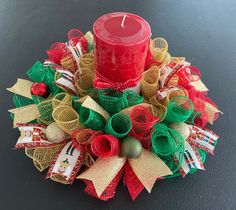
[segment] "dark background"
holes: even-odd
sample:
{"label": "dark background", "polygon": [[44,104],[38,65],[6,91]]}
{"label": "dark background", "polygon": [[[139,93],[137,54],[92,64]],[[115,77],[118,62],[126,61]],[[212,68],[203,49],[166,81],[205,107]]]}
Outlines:
{"label": "dark background", "polygon": [[[142,209],[149,210],[164,209],[236,209],[236,178],[235,174],[236,170],[235,156],[236,142],[235,110],[236,52],[236,0],[172,0],[69,0],[0,0],[0,79],[1,95],[0,99],[1,113],[0,162],[1,166],[0,173],[0,210],[9,210],[68,209],[92,210],[96,209],[121,210]],[[145,191],[132,203],[126,188],[120,183],[115,198],[107,202],[100,201],[87,195],[83,191],[84,186],[82,182],[75,181],[73,186],[66,186],[44,179],[45,173],[38,172],[34,167],[31,160],[25,156],[23,150],[12,150],[19,134],[17,129],[12,130],[12,122],[9,117],[7,110],[13,108],[12,95],[5,91],[6,87],[12,86],[18,77],[27,78],[24,72],[37,60],[42,60],[46,57],[45,52],[54,41],[65,41],[67,30],[76,27],[85,32],[92,29],[92,25],[95,19],[101,15],[113,11],[125,11],[135,13],[146,19],[150,24],[154,36],[162,36],[166,38],[169,44],[170,54],[177,56],[184,56],[202,71],[202,79],[210,90],[209,96],[217,103],[224,113],[212,128],[220,137],[215,152],[215,156],[209,155],[205,164],[206,172],[200,171],[193,176],[189,175],[185,179],[179,178],[157,182],[150,195]]]}

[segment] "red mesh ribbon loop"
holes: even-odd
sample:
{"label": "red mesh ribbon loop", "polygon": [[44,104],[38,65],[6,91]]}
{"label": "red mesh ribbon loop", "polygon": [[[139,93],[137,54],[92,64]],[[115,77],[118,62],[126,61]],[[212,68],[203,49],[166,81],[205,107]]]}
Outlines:
{"label": "red mesh ribbon loop", "polygon": [[94,155],[98,156],[99,157],[107,157],[119,154],[120,148],[120,141],[113,136],[111,135],[100,135],[96,137],[95,137],[92,142],[91,145],[91,149]]}
{"label": "red mesh ribbon loop", "polygon": [[107,79],[99,75],[97,75],[95,80],[93,84],[95,88],[100,89],[113,89],[117,90],[122,91],[128,88],[132,88],[135,87],[141,78],[142,77],[140,77],[133,79],[128,80],[125,82],[114,82]]}
{"label": "red mesh ribbon loop", "polygon": [[153,116],[151,112],[150,111],[149,107],[145,107],[140,105],[138,107],[137,105],[131,110],[130,114],[130,118],[133,124],[133,129],[138,133],[142,132],[146,130],[150,130],[152,127],[159,119],[158,117]]}
{"label": "red mesh ribbon loop", "polygon": [[54,62],[55,63],[60,65],[60,60],[61,62],[62,57],[66,56],[67,52],[66,48],[64,43],[56,42],[52,44],[49,50],[46,51],[48,55],[50,61]]}
{"label": "red mesh ribbon loop", "polygon": [[[195,67],[193,66],[187,66],[182,68],[180,68],[182,69],[176,73],[179,77],[178,85],[182,86],[183,87],[187,90],[189,99],[193,102],[194,106],[194,111],[195,113],[199,113],[200,114],[195,116],[194,123],[195,124],[200,127],[205,127],[209,120],[209,116],[208,116],[206,108],[206,104],[208,103],[217,108],[218,109],[215,103],[210,99],[206,96],[208,92],[201,92],[196,90],[190,83],[199,80],[201,75],[200,71]],[[217,112],[214,117],[214,121],[218,118],[219,114]]]}
{"label": "red mesh ribbon loop", "polygon": [[88,51],[88,46],[86,38],[85,38],[83,33],[78,29],[72,29],[68,32],[67,36],[68,34],[68,40],[72,42],[74,46],[78,43],[82,44],[81,45],[81,46],[83,53],[87,53]]}
{"label": "red mesh ribbon loop", "polygon": [[73,72],[77,71],[78,67],[78,57],[82,55],[83,53],[87,53],[88,51],[87,41],[81,31],[77,29],[73,29],[68,32],[68,42],[64,43],[57,42],[53,44],[47,52],[48,56],[49,56],[49,60],[64,67],[65,67]]}
{"label": "red mesh ribbon loop", "polygon": [[90,129],[81,129],[83,130],[78,130],[72,133],[72,142],[76,149],[81,148],[86,152],[92,155],[91,147],[91,143],[93,139],[97,136],[101,134],[102,133],[98,131],[94,131]]}
{"label": "red mesh ribbon loop", "polygon": [[133,201],[134,200],[135,200],[137,196],[141,193],[144,188],[144,186],[143,185],[135,174],[131,167],[129,163],[127,162],[125,166],[124,175],[124,179],[123,177],[124,182],[126,185],[128,189],[130,195]]}
{"label": "red mesh ribbon loop", "polygon": [[197,81],[199,80],[201,75],[200,70],[193,66],[185,66],[180,69],[182,70],[179,70],[176,74],[178,75],[179,79],[178,83],[180,86],[184,86],[190,83],[191,82]]}
{"label": "red mesh ribbon loop", "polygon": [[139,105],[141,106],[136,106],[131,110],[130,114],[130,118],[133,126],[131,131],[129,135],[139,139],[145,149],[150,149],[150,145],[151,131],[152,127],[160,118],[153,116],[149,108],[150,107],[146,107]]}

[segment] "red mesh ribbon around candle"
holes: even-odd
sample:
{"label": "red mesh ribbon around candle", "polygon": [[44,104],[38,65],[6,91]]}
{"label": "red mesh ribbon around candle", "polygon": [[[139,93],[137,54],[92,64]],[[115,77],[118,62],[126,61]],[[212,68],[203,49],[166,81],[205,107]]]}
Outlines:
{"label": "red mesh ribbon around candle", "polygon": [[[188,92],[189,97],[192,102],[193,102],[194,106],[194,112],[197,113],[201,113],[194,119],[194,124],[195,124],[200,127],[204,127],[207,123],[209,121],[208,116],[206,109],[206,103],[210,104],[218,109],[218,108],[214,102],[206,96],[208,92],[201,92],[196,90],[190,83],[193,82],[200,80],[201,73],[200,72],[196,67],[192,66],[186,66],[181,69],[181,70],[176,73],[179,77],[178,85],[179,85],[185,88]],[[217,119],[219,114],[217,112],[214,117],[214,121],[215,120]]]}
{"label": "red mesh ribbon around candle", "polygon": [[107,157],[119,154],[120,148],[120,141],[113,136],[111,135],[100,135],[96,137],[92,140],[91,147],[91,149],[94,155],[98,156],[99,157]]}
{"label": "red mesh ribbon around candle", "polygon": [[151,131],[152,127],[160,118],[153,116],[149,107],[145,107],[140,105],[139,106],[135,106],[131,111],[130,114],[130,118],[132,122],[133,127],[129,135],[134,137],[140,140],[144,148],[150,149],[150,143]]}
{"label": "red mesh ribbon around candle", "polygon": [[82,32],[77,29],[71,29],[68,33],[68,38],[69,42],[65,43],[56,42],[51,46],[49,50],[47,50],[47,53],[49,57],[49,60],[64,67],[68,69],[74,73],[78,68],[78,64],[75,57],[69,49],[68,50],[67,44],[71,45],[73,49],[79,42],[82,52],[82,53],[86,53],[88,49],[87,44],[87,42]]}
{"label": "red mesh ribbon around candle", "polygon": [[99,198],[95,190],[94,186],[92,182],[88,180],[82,180],[85,182],[86,186],[85,190],[84,191],[90,195],[105,201],[106,200],[107,200],[114,197],[116,192],[116,188],[123,174],[124,168],[124,166],[118,173],[115,177],[107,187],[101,195]]}
{"label": "red mesh ribbon around candle", "polygon": [[94,87],[98,89],[113,89],[117,90],[122,91],[128,88],[132,88],[136,86],[140,80],[141,78],[141,76],[133,79],[128,80],[125,82],[115,82],[110,80],[103,77],[97,73],[96,72],[96,77],[93,83]]}

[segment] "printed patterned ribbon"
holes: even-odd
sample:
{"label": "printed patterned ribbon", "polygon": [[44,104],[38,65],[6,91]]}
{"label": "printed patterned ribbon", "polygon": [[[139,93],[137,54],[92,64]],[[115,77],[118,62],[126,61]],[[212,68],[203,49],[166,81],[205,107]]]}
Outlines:
{"label": "printed patterned ribbon", "polygon": [[55,74],[55,84],[61,88],[67,91],[67,92],[73,94],[71,95],[76,95],[76,92],[74,84],[74,75],[70,70],[66,69],[61,66],[60,66],[49,60],[45,60],[43,65],[46,67],[49,66],[57,72],[59,74]]}
{"label": "printed patterned ribbon", "polygon": [[[197,169],[204,170],[204,167],[198,150],[197,147],[211,154],[213,154],[214,149],[217,142],[218,137],[215,133],[210,130],[206,129],[202,129],[198,127],[191,125],[187,125],[190,130],[190,134],[188,138],[186,140],[184,144],[184,157],[183,161],[181,165],[180,172],[183,177],[193,168]],[[180,155],[181,154],[177,153],[175,154],[176,158],[180,156]]]}
{"label": "printed patterned ribbon", "polygon": [[21,123],[23,124],[17,124],[19,130],[21,134],[15,146],[15,148],[29,148],[44,147],[53,146],[65,143],[68,141],[66,139],[63,141],[59,143],[53,143],[49,141],[48,140],[46,137],[46,128],[47,126],[40,124],[34,123],[36,124],[25,124]]}
{"label": "printed patterned ribbon", "polygon": [[190,131],[190,135],[187,140],[190,144],[200,148],[200,149],[204,150],[209,153],[212,154],[213,154],[214,149],[216,144],[219,137],[218,135],[217,135],[212,131],[208,129],[202,129],[198,127],[191,125],[189,125]]}
{"label": "printed patterned ribbon", "polygon": [[[196,168],[196,169],[205,170],[203,164],[201,160],[200,155],[196,147],[192,145],[190,145],[186,140],[184,143],[184,157],[181,166],[179,170],[181,175],[184,177],[189,173],[191,169]],[[176,158],[177,157],[181,156],[180,155],[179,152],[175,153]]]}
{"label": "printed patterned ribbon", "polygon": [[72,141],[69,141],[64,147],[55,157],[51,164],[48,172],[46,178],[49,178],[57,182],[59,182],[65,184],[72,184],[76,176],[76,175],[83,164],[84,162],[84,151],[80,148],[77,146],[76,148]]}
{"label": "printed patterned ribbon", "polygon": [[162,66],[161,70],[161,74],[162,74],[160,78],[160,82],[161,88],[167,87],[168,85],[168,83],[175,73],[176,74],[183,66],[183,65],[180,61],[179,64],[176,60],[172,60],[172,61],[163,66]]}
{"label": "printed patterned ribbon", "polygon": [[72,58],[76,67],[77,70],[79,67],[80,56],[82,56],[83,55],[80,42],[79,42],[74,46],[73,40],[72,42],[71,40],[65,43],[67,50],[68,48],[68,53],[69,51],[72,55]]}

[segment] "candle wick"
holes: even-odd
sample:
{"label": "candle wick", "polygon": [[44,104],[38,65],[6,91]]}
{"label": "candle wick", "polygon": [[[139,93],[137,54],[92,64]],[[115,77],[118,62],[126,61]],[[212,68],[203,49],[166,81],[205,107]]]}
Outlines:
{"label": "candle wick", "polygon": [[121,23],[121,27],[123,28],[124,27],[124,23],[127,15],[124,15]]}

